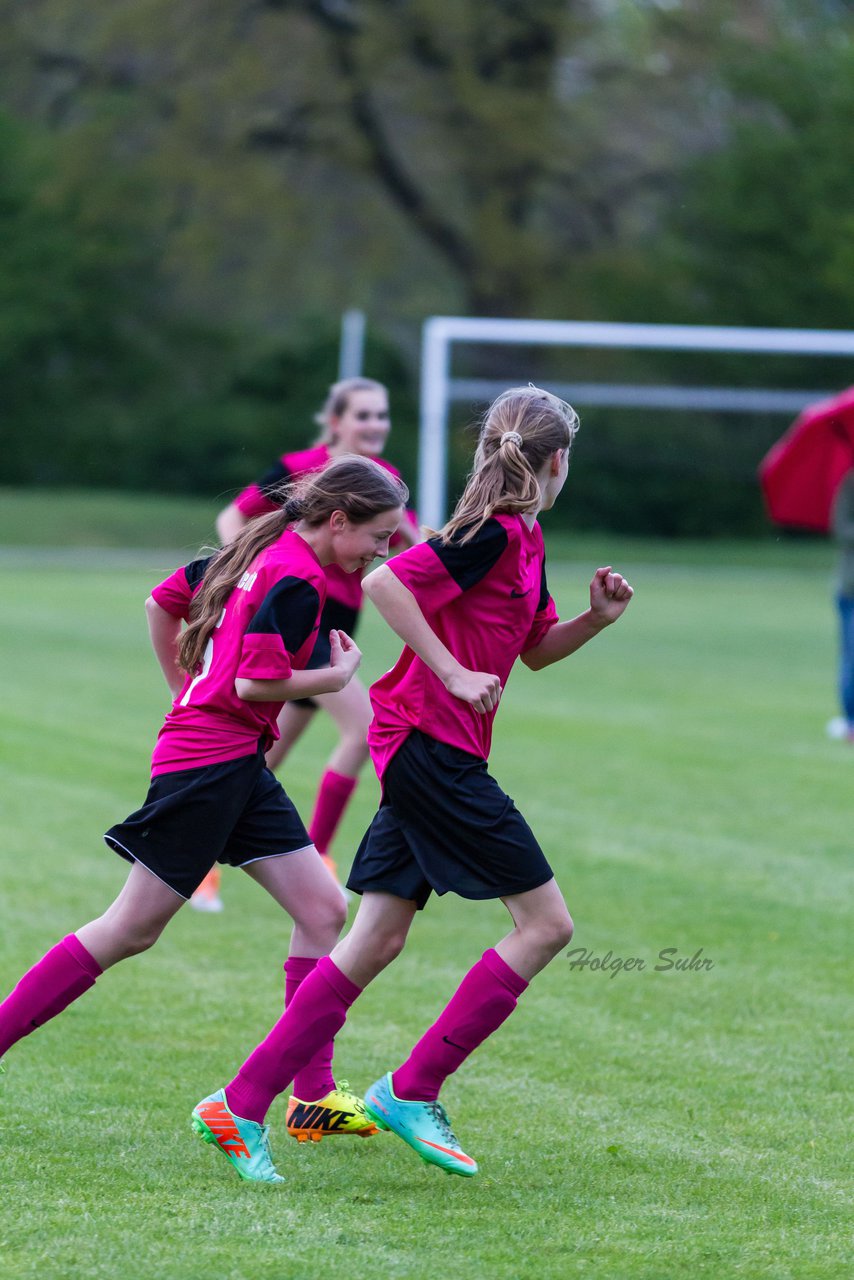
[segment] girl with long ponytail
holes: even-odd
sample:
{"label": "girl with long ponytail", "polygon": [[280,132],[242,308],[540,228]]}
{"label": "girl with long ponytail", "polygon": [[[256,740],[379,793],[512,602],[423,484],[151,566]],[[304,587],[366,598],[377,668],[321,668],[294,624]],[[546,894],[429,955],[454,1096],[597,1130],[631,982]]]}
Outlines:
{"label": "girl with long ponytail", "polygon": [[[255,482],[244,489],[217,516],[217,531],[224,546],[231,542],[246,525],[278,509],[284,485],[326,466],[334,459],[348,453],[371,458],[395,477],[398,470],[383,455],[391,429],[387,387],[373,379],[358,375],[334,382],[314,419],[321,431],[310,448],[284,454]],[[371,711],[367,690],[357,676],[342,690],[286,702],[279,716],[279,735],[266,754],[269,768],[279,770],[320,709],[333,719],[338,737],[320,778],[308,827],[312,840],[334,879],[339,878],[332,851],[335,836],[356,790],[361,772],[369,757],[366,740]],[[316,668],[329,665],[328,633],[339,628],[355,637],[363,602],[359,574],[347,575],[334,563],[327,567],[327,592],[322,627],[308,665]],[[198,910],[221,909],[216,869],[191,900]],[[408,510],[393,541],[398,549],[419,541],[416,513]]]}
{"label": "girl with long ponytail", "polygon": [[524,818],[487,769],[492,724],[506,680],[517,657],[536,671],[571,655],[622,615],[633,593],[627,581],[608,566],[596,570],[590,588],[590,607],[569,621],[560,622],[546,582],[543,540],[537,517],[553,505],[564,484],[578,420],[570,405],[533,386],[505,391],[487,412],[467,487],[442,533],[404,552],[365,578],[364,591],[405,644],[400,660],[370,688],[374,712],[368,742],[383,789],[383,801],[357,852],[347,887],[363,896],[353,926],[301,988],[295,1000],[223,1091],[232,1113],[263,1124],[267,1108],[324,1040],[338,1031],[359,994],[401,951],[414,917],[433,893],[455,892],[467,900],[500,899],[508,910],[512,929],[469,970],[453,997],[401,1066],[376,1081],[365,1095],[366,1112],[380,1128],[394,1132],[427,1162],[464,1177],[478,1173],[477,1163],[460,1145],[438,1096],[443,1082],[508,1017],[532,978],[563,949],[572,935],[572,921],[547,859]]}
{"label": "girl with long ponytail", "polygon": [[[289,490],[280,509],[247,527],[234,542],[210,558],[179,569],[154,589],[146,605],[154,647],[175,697],[153,752],[151,784],[143,807],[105,833],[106,844],[132,864],[119,898],[101,915],[59,942],[25,975],[0,1007],[0,1054],[79,998],[109,966],[151,947],[216,861],[245,869],[292,917],[294,922],[286,968],[286,1004],[337,939],[347,912],[340,893],[327,873],[291,800],[266,766],[264,753],[277,732],[277,717],[284,701],[346,687],[362,657],[348,634],[335,630],[330,638],[331,661],[326,669],[307,669],[326,593],[325,566],[334,563],[353,574],[386,554],[409,496],[403,483],[368,459],[346,456]],[[375,1130],[359,1099],[334,1083],[331,1038],[312,1058],[296,1085],[291,1109],[310,1106],[320,1131],[370,1136]],[[213,1098],[198,1122],[208,1140],[220,1142],[243,1178],[280,1182],[270,1160],[265,1126],[233,1124],[223,1099]]]}

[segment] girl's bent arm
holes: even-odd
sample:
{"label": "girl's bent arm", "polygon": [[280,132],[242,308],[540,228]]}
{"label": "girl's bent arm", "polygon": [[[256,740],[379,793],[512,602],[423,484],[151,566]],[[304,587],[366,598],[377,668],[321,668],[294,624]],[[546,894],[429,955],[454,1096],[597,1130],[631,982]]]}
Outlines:
{"label": "girl's bent arm", "polygon": [[633,594],[633,590],[624,577],[609,567],[597,569],[590,586],[591,607],[575,618],[552,626],[540,643],[522,654],[522,660],[531,670],[539,670],[572,654],[623,614]]}
{"label": "girl's bent arm", "polygon": [[532,670],[539,670],[565,658],[576,651],[601,631],[607,624],[596,621],[590,609],[577,617],[551,627],[539,644],[521,654],[522,661]]}
{"label": "girl's bent arm", "polygon": [[481,672],[474,672],[462,666],[431,628],[412,592],[399,580],[389,567],[384,565],[370,573],[363,581],[363,589],[385,620],[410,649],[432,670],[452,695],[471,704],[479,713],[491,710],[500,699],[501,687],[497,676]]}
{"label": "girl's bent arm", "polygon": [[181,630],[181,619],[165,610],[150,596],[145,602],[145,606],[151,643],[171,693],[175,697],[180,692],[185,680],[185,674],[178,666],[178,646]]}
{"label": "girl's bent arm", "polygon": [[413,594],[387,566],[381,566],[363,579],[363,591],[377,608],[384,619],[396,633],[430,668],[445,684],[460,665],[429,625]]}
{"label": "girl's bent arm", "polygon": [[339,692],[347,682],[330,668],[294,671],[291,677],[285,680],[260,680],[241,678],[235,679],[235,691],[240,699],[251,702],[287,702],[295,699],[308,698],[328,693]]}
{"label": "girl's bent arm", "polygon": [[282,702],[339,691],[345,687],[355,673],[361,661],[361,653],[353,640],[342,631],[332,630],[330,634],[331,650],[331,666],[323,668],[295,670],[286,680],[268,680],[241,678],[235,679],[235,690],[238,697],[245,701]]}

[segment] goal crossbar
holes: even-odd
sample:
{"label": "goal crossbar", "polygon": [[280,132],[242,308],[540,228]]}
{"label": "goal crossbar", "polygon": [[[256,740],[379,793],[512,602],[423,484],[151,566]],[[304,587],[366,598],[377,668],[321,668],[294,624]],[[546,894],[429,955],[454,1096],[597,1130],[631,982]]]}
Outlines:
{"label": "goal crossbar", "polygon": [[[436,529],[444,523],[447,503],[447,455],[448,405],[457,399],[487,401],[515,380],[454,379],[451,375],[451,350],[454,343],[694,351],[812,356],[854,356],[854,332],[848,331],[503,319],[433,316],[425,322],[422,341],[419,454],[419,512],[424,523]],[[818,391],[780,391],[757,389],[570,383],[549,383],[551,391],[575,402],[620,407],[791,414],[829,393]]]}

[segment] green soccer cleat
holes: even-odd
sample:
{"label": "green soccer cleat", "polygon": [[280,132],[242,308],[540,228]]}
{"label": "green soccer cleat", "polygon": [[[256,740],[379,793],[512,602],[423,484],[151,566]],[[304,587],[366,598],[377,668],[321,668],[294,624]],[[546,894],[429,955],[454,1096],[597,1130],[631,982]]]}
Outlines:
{"label": "green soccer cleat", "polygon": [[428,1102],[400,1100],[395,1097],[392,1086],[392,1074],[388,1073],[374,1084],[365,1094],[365,1108],[368,1116],[382,1129],[394,1132],[428,1163],[437,1165],[447,1173],[468,1177],[474,1176],[478,1171],[477,1162],[463,1151],[453,1131],[443,1106],[437,1101]]}
{"label": "green soccer cleat", "polygon": [[301,1143],[308,1141],[319,1142],[324,1136],[341,1135],[368,1137],[377,1134],[377,1127],[367,1115],[363,1101],[351,1092],[347,1081],[343,1079],[333,1090],[316,1102],[304,1102],[294,1097],[290,1098],[287,1110],[287,1132]]}
{"label": "green soccer cleat", "polygon": [[203,1140],[216,1146],[234,1166],[239,1176],[244,1180],[256,1182],[281,1183],[286,1180],[278,1174],[273,1163],[268,1137],[269,1127],[235,1116],[228,1107],[224,1090],[219,1090],[202,1101],[193,1109],[191,1125]]}

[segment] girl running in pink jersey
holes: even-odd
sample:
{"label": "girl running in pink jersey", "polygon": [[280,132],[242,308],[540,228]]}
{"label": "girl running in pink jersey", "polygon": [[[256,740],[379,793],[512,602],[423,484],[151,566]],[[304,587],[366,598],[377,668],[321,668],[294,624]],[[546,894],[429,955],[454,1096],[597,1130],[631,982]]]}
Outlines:
{"label": "girl running in pink jersey", "polygon": [[[154,748],[150,789],[143,807],[105,834],[107,844],[132,864],[125,886],[104,914],[63,939],[27,973],[0,1007],[0,1053],[58,1014],[91,987],[105,969],[152,946],[216,860],[243,868],[294,918],[286,974],[286,1003],[337,939],[347,914],[339,892],[329,878],[289,797],[265,765],[264,752],[276,735],[276,720],[284,700],[343,689],[356,672],[361,654],[346,632],[332,631],[329,667],[308,669],[327,588],[324,567],[334,562],[347,572],[356,573],[387,552],[408,495],[404,484],[368,459],[347,457],[295,486],[275,513],[259,520],[212,558],[180,569],[154,590],[147,606],[156,650],[175,697]],[[312,1063],[298,1087],[300,1100],[313,1101],[322,1130],[367,1135],[375,1130],[360,1101],[333,1081],[329,1043]],[[276,1181],[263,1131],[250,1151],[235,1134],[227,1116],[208,1117],[248,1178]],[[192,595],[188,626],[181,631],[181,618]]]}
{"label": "girl running in pink jersey", "polygon": [[[492,724],[502,692],[517,656],[536,671],[569,656],[621,616],[633,594],[627,581],[609,567],[597,569],[590,585],[590,609],[561,624],[546,584],[543,539],[536,516],[553,505],[564,484],[577,418],[571,407],[543,390],[530,387],[512,389],[496,399],[485,418],[471,476],[453,516],[439,535],[401,554],[365,579],[364,590],[406,645],[398,663],[370,689],[374,713],[368,743],[383,786],[382,803],[358,850],[347,887],[363,896],[352,929],[316,967],[284,1014],[216,1099],[226,1106],[238,1130],[259,1128],[272,1101],[312,1054],[338,1032],[354,999],[402,950],[412,921],[434,890],[474,900],[501,898],[514,927],[469,970],[450,1002],[401,1066],[376,1082],[365,1095],[366,1111],[379,1127],[395,1132],[427,1161],[453,1173],[472,1177],[478,1166],[461,1148],[438,1097],[443,1082],[509,1016],[531,979],[569,943],[574,926],[547,860],[524,818],[487,770]],[[194,1111],[197,1121],[210,1099]]]}
{"label": "girl running in pink jersey", "polygon": [[[314,447],[282,456],[268,472],[239,495],[217,518],[217,530],[223,545],[232,540],[248,520],[276,509],[281,485],[327,465],[334,458],[348,452],[371,458],[397,477],[399,472],[381,456],[391,428],[386,386],[369,378],[355,377],[333,384],[316,419],[323,431]],[[309,724],[318,706],[332,716],[340,737],[322,776],[308,830],[331,873],[337,878],[337,871],[329,850],[369,754],[365,738],[372,713],[366,689],[357,676],[342,690],[285,703],[279,718],[279,737],[267,753],[268,768],[277,769]],[[308,664],[312,668],[327,666],[330,658],[328,635],[334,628],[355,635],[363,599],[359,574],[345,574],[337,564],[327,566],[327,597],[317,644]],[[409,510],[392,544],[405,548],[419,540],[416,515]],[[200,909],[221,909],[215,886],[204,885],[192,903]]]}

